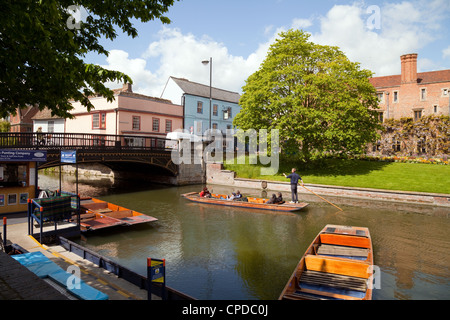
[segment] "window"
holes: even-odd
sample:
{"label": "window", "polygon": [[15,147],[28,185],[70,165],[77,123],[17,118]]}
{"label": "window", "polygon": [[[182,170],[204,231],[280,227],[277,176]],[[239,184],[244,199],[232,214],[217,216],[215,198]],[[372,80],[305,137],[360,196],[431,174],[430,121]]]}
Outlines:
{"label": "window", "polygon": [[380,103],[384,103],[384,94],[382,91],[381,93],[377,93],[378,98],[379,102]]}
{"label": "window", "polygon": [[202,127],[202,122],[200,121],[194,121],[194,131],[196,135],[201,135],[203,134]]}
{"label": "window", "polygon": [[92,128],[95,129],[100,128],[100,115],[98,114],[93,114],[92,117]]}
{"label": "window", "polygon": [[421,90],[421,100],[426,100],[426,90],[427,89],[423,88]]}
{"label": "window", "polygon": [[23,187],[28,186],[28,172],[26,164],[16,163],[2,163],[0,166],[0,187]]}
{"label": "window", "polygon": [[438,107],[439,106],[435,105],[433,107],[434,111],[433,109],[434,113],[436,113],[438,112]]}
{"label": "window", "polygon": [[165,131],[167,132],[171,132],[172,130],[172,120],[167,120],[166,118],[165,127]]}
{"label": "window", "polygon": [[224,109],[223,118],[225,120],[231,119],[232,116],[231,111],[232,111],[231,108],[232,107],[228,107],[225,111]]}
{"label": "window", "polygon": [[393,101],[394,103],[398,103],[398,99],[399,95],[398,97],[398,91],[394,91]]}
{"label": "window", "polygon": [[377,141],[377,142],[373,144],[372,149],[373,152],[380,151],[381,149],[381,141]]}
{"label": "window", "polygon": [[219,105],[215,104],[213,106],[213,116],[218,116],[218,106]]}
{"label": "window", "polygon": [[54,132],[54,121],[48,121],[48,125],[47,132],[52,133]]}
{"label": "window", "polygon": [[444,88],[443,90],[442,88],[442,96],[446,97],[447,96],[449,95],[449,89],[448,88]]}
{"label": "window", "polygon": [[140,130],[140,117],[138,116],[133,116],[132,119],[132,130]]}
{"label": "window", "polygon": [[398,152],[401,151],[401,142],[397,140],[394,138],[392,138],[392,148],[394,152]]}
{"label": "window", "polygon": [[414,119],[415,121],[419,120],[422,116],[422,110],[417,110],[419,111],[414,111]]}
{"label": "window", "polygon": [[106,113],[96,113],[92,115],[92,128],[95,129],[105,129],[106,127]]}
{"label": "window", "polygon": [[152,131],[155,132],[159,132],[159,118],[153,118],[152,127]]}
{"label": "window", "polygon": [[383,112],[379,112],[378,115],[378,119],[380,123],[383,123],[384,121],[384,114]]}
{"label": "window", "polygon": [[197,103],[197,112],[198,114],[202,114],[203,112],[203,102],[199,101]]}

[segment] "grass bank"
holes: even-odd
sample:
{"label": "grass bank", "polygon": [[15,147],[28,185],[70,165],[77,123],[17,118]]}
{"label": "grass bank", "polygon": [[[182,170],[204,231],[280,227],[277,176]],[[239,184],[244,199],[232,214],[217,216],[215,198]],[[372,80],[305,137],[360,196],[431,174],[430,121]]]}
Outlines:
{"label": "grass bank", "polygon": [[450,194],[450,165],[444,165],[413,163],[386,162],[378,161],[334,159],[328,159],[319,167],[309,169],[300,167],[287,163],[281,163],[278,174],[271,176],[261,176],[260,171],[261,165],[239,164],[224,164],[225,169],[235,171],[238,177],[244,178],[283,181],[288,181],[283,175],[283,171],[287,174],[290,172],[292,167],[297,167],[297,171],[300,175],[305,183],[353,187],[371,188],[392,190],[422,192]]}

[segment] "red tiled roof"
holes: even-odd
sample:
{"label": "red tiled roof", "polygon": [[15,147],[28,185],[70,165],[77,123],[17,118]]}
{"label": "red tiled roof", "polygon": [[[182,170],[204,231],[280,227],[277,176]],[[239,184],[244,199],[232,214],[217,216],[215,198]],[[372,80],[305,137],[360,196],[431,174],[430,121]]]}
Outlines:
{"label": "red tiled roof", "polygon": [[441,70],[443,71],[438,71],[419,73],[418,76],[418,83],[423,83],[421,84],[427,83],[446,82],[450,82],[450,70]]}
{"label": "red tiled roof", "polygon": [[[442,82],[450,82],[450,70],[443,70],[441,71],[434,71],[428,72],[418,73],[418,83],[423,84]],[[393,87],[401,85],[401,75],[391,75],[393,76],[375,77],[370,79],[370,81],[375,88]]]}
{"label": "red tiled roof", "polygon": [[401,75],[392,75],[394,76],[390,76],[378,77],[370,78],[369,80],[374,87],[377,88],[389,87],[400,86],[401,84]]}

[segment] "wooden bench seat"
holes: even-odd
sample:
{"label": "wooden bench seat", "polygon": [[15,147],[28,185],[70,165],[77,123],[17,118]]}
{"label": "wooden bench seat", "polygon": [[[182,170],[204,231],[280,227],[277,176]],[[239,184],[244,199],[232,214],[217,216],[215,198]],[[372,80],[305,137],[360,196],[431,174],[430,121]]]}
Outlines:
{"label": "wooden bench seat", "polygon": [[296,291],[296,296],[303,293],[305,297],[310,296],[308,299],[318,299],[321,297],[328,299],[335,299],[358,300],[363,298],[367,290],[367,280],[362,278],[353,277],[314,271],[304,271],[301,276],[299,283],[300,291]]}
{"label": "wooden bench seat", "polygon": [[359,248],[343,246],[339,246],[323,244],[319,246],[317,250],[317,254],[322,255],[348,256],[353,257],[360,257],[367,258],[368,256],[369,250],[364,248]]}
{"label": "wooden bench seat", "polygon": [[362,278],[366,279],[369,278],[370,267],[371,267],[369,263],[364,261],[346,259],[316,255],[307,255],[305,258],[306,270],[314,271],[337,274],[354,277]]}
{"label": "wooden bench seat", "polygon": [[300,282],[307,283],[323,285],[339,288],[345,288],[351,290],[359,291],[364,292],[367,290],[367,280],[362,278],[353,277],[334,274],[314,271],[304,271],[301,276]]}
{"label": "wooden bench seat", "polygon": [[128,217],[132,217],[133,215],[132,210],[122,210],[118,211],[112,211],[104,214],[106,215],[113,218],[120,219],[126,218]]}

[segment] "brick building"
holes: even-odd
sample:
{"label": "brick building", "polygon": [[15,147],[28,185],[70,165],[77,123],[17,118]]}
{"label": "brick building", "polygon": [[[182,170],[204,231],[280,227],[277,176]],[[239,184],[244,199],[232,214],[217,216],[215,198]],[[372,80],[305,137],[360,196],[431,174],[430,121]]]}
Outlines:
{"label": "brick building", "polygon": [[371,78],[369,82],[376,88],[379,99],[379,120],[384,123],[384,129],[380,134],[380,140],[368,146],[367,154],[375,156],[419,156],[447,158],[450,150],[450,139],[448,133],[448,119],[441,117],[450,115],[450,70],[417,73],[417,54],[406,54],[401,57],[401,74],[389,76]]}
{"label": "brick building", "polygon": [[424,116],[438,115],[450,115],[450,70],[437,71],[417,73],[417,54],[406,54],[401,57],[401,75],[395,75],[371,78],[370,81],[377,90],[380,102],[379,106],[380,120],[390,119],[413,118],[417,120]]}
{"label": "brick building", "polygon": [[37,106],[28,106],[24,108],[16,108],[16,115],[10,115],[6,120],[10,122],[11,125],[10,132],[32,132],[33,128],[33,122],[32,118],[36,115],[39,110]]}

